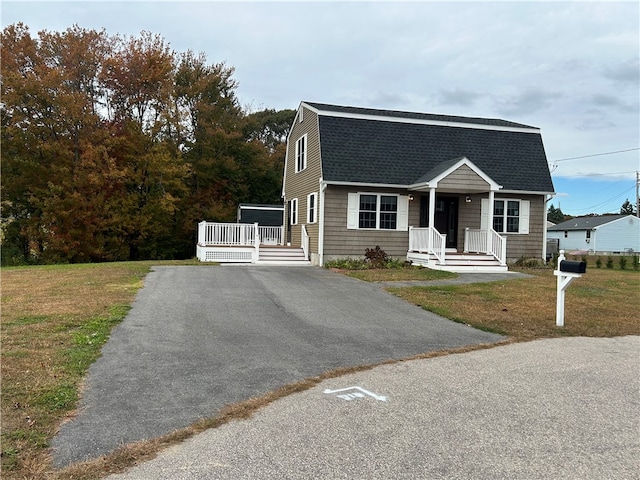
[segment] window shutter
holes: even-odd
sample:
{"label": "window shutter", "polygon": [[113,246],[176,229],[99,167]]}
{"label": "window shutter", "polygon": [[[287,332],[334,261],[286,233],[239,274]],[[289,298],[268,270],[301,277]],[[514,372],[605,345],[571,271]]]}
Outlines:
{"label": "window shutter", "polygon": [[481,224],[480,229],[483,230],[488,230],[489,226],[488,224],[489,212],[489,199],[487,198],[482,198],[481,201]]}
{"label": "window shutter", "polygon": [[359,198],[359,194],[351,192],[348,195],[347,218],[347,229],[357,229],[358,227]]}
{"label": "window shutter", "polygon": [[408,229],[408,215],[409,203],[408,196],[399,196],[397,206],[397,217],[396,230],[407,231]]}
{"label": "window shutter", "polygon": [[529,234],[530,205],[530,201],[526,200],[521,200],[520,203],[519,233],[522,234]]}

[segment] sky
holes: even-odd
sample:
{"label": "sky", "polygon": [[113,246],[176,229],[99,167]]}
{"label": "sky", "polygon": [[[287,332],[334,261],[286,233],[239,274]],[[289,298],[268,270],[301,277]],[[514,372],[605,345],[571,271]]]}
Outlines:
{"label": "sky", "polygon": [[413,1],[407,2],[209,1],[183,2],[161,1],[2,1],[0,15],[2,27],[19,22],[26,24],[34,37],[40,30],[63,31],[75,24],[88,29],[104,30],[111,35],[138,36],[142,30],[161,35],[175,52],[203,52],[210,64],[222,62],[235,68],[234,78],[238,83],[237,95],[246,110],[296,109],[301,101],[429,113],[504,119],[540,128],[557,195],[549,202],[569,215],[618,213],[625,199],[636,202],[636,172],[640,171],[640,4],[637,0],[600,2],[486,1],[457,2]]}

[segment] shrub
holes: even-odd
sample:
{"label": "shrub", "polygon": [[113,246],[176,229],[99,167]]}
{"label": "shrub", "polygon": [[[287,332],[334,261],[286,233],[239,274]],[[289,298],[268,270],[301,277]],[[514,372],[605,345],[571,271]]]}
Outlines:
{"label": "shrub", "polygon": [[387,261],[388,263],[389,258],[385,251],[378,246],[373,249],[366,248],[365,253],[365,262],[369,263],[372,268],[385,268]]}
{"label": "shrub", "polygon": [[598,257],[595,264],[598,269],[602,268],[602,261],[600,257]]}
{"label": "shrub", "polygon": [[581,261],[585,263],[585,265],[586,267],[588,263],[588,259],[586,255],[584,255],[581,257]]}
{"label": "shrub", "polygon": [[620,256],[619,259],[619,265],[621,270],[625,270],[626,268],[627,262],[627,258],[624,256]]}
{"label": "shrub", "polygon": [[637,271],[640,269],[640,256],[636,255],[634,255],[632,259],[632,265],[634,270]]}
{"label": "shrub", "polygon": [[613,263],[613,259],[610,255],[607,259],[606,266],[606,268],[611,269],[613,269],[614,261]]}

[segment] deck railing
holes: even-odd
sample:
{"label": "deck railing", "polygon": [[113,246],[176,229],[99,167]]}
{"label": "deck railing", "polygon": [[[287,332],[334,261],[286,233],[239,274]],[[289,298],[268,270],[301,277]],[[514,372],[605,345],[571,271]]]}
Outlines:
{"label": "deck railing", "polygon": [[485,253],[494,256],[502,265],[506,265],[506,237],[499,235],[494,229],[484,230],[465,228],[464,252],[479,253]]}
{"label": "deck railing", "polygon": [[249,246],[253,247],[257,238],[256,233],[259,224],[216,223],[203,221],[199,223],[198,238],[198,244],[202,246]]}

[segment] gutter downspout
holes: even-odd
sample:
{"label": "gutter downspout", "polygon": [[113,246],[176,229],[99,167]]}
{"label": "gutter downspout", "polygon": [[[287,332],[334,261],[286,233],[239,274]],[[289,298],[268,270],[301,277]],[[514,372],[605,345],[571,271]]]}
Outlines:
{"label": "gutter downspout", "polygon": [[324,216],[325,208],[324,210],[325,202],[325,191],[328,185],[320,177],[319,181],[320,187],[318,215],[318,254],[319,266],[324,266],[324,222],[325,214]]}

